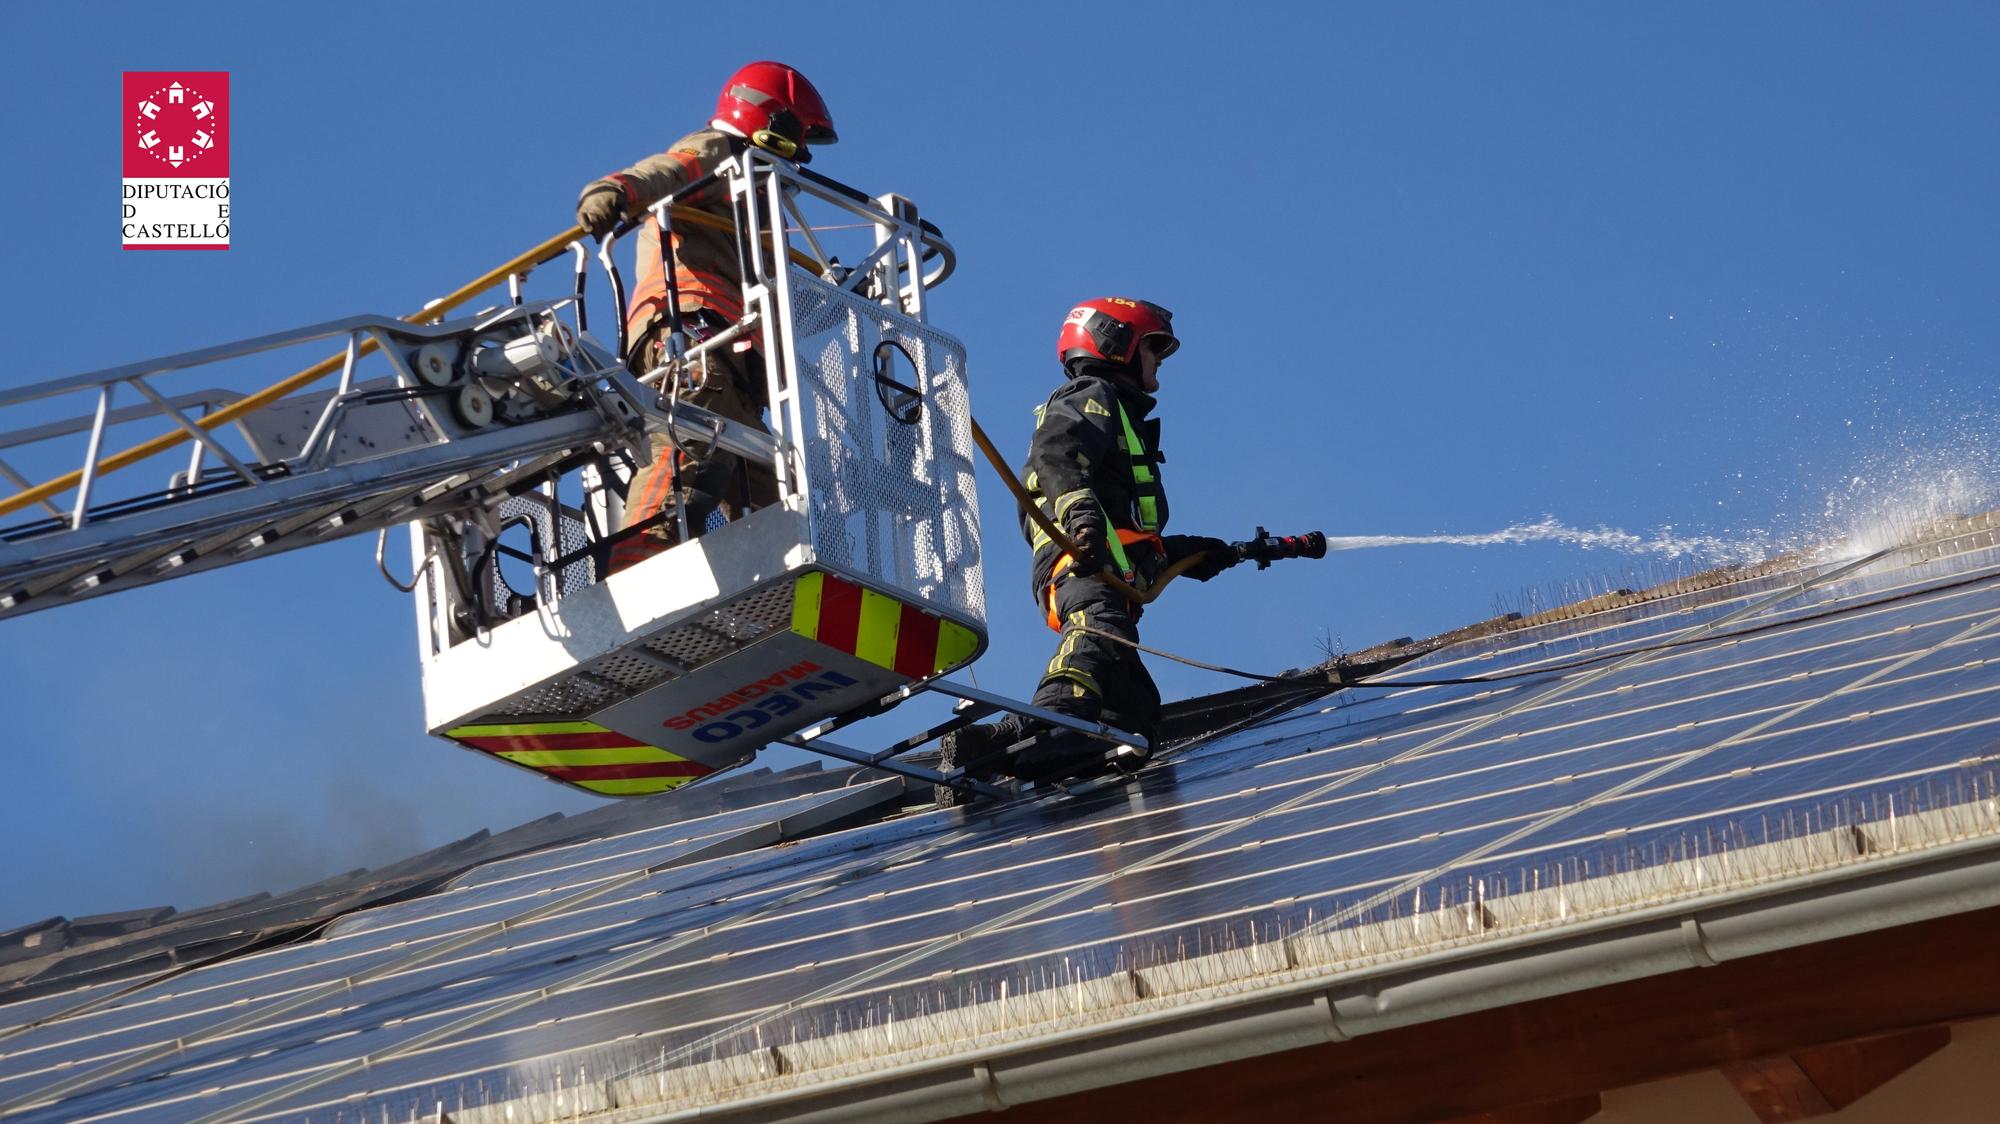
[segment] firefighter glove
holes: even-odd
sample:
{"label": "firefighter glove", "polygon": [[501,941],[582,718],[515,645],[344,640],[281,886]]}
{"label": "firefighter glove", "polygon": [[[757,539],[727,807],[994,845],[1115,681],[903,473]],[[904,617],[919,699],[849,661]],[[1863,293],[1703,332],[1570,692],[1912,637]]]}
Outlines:
{"label": "firefighter glove", "polygon": [[1094,498],[1086,495],[1065,507],[1060,520],[1063,531],[1076,548],[1072,555],[1074,571],[1086,574],[1097,574],[1109,561],[1104,514]]}
{"label": "firefighter glove", "polygon": [[576,217],[578,225],[588,234],[600,238],[612,231],[625,216],[625,190],[610,180],[597,180],[586,186],[578,201]]}
{"label": "firefighter glove", "polygon": [[1206,536],[1182,535],[1164,536],[1163,543],[1169,558],[1175,561],[1198,554],[1200,560],[1181,572],[1185,576],[1204,583],[1240,561],[1234,549],[1223,540]]}

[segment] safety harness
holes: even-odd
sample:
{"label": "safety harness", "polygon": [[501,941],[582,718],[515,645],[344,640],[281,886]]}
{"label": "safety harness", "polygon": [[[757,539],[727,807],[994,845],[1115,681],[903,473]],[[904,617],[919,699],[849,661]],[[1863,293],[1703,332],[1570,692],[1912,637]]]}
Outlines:
{"label": "safety harness", "polygon": [[[1122,402],[1117,402],[1117,408],[1122,430],[1120,441],[1126,455],[1134,486],[1133,520],[1137,529],[1117,528],[1108,511],[1104,512],[1106,523],[1114,532],[1107,544],[1113,566],[1128,583],[1138,583],[1139,577],[1126,549],[1134,543],[1149,542],[1164,550],[1161,534],[1163,489],[1153,468],[1153,460]],[[1061,632],[1062,624],[1056,609],[1056,586],[1058,579],[1075,563],[1072,555],[1064,553],[1056,559],[1045,594],[1049,628]],[[1036,527],[1032,540],[1033,549],[1038,550],[1052,541],[1046,532]],[[1043,409],[1036,409],[1038,427],[1041,421]]]}

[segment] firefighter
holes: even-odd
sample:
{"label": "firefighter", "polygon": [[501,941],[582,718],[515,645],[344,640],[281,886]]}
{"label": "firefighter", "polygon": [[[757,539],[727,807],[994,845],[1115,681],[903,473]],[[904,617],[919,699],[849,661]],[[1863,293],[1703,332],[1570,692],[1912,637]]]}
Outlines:
{"label": "firefighter", "polygon": [[[1179,347],[1168,310],[1150,302],[1116,297],[1085,301],[1066,316],[1056,346],[1067,379],[1038,411],[1023,481],[1038,507],[1078,548],[1068,555],[1023,512],[1022,529],[1033,549],[1032,588],[1038,610],[1062,637],[1032,700],[1038,707],[1154,738],[1161,713],[1158,690],[1139,656],[1137,624],[1142,608],[1095,575],[1107,564],[1142,591],[1168,567],[1193,554],[1202,557],[1182,574],[1205,582],[1238,561],[1228,543],[1206,536],[1162,535],[1169,512],[1162,481],[1158,421],[1152,418],[1160,364]],[[968,727],[944,739],[942,768],[966,767],[974,775],[1009,774],[1030,780],[1050,780],[1097,771],[1105,762],[1106,743],[1011,716],[995,724]],[[1031,743],[1009,757],[997,752],[1025,739]],[[939,787],[940,803],[956,802],[954,791]]]}
{"label": "firefighter", "polygon": [[[803,164],[811,159],[811,146],[836,143],[837,137],[829,111],[817,89],[799,72],[778,62],[760,61],[741,67],[723,86],[710,127],[687,135],[661,153],[585,185],[576,208],[578,225],[598,238],[675,191],[708,174],[753,145]],[[612,552],[613,572],[669,547],[679,539],[678,521],[671,516],[655,520],[679,491],[690,533],[698,535],[718,508],[727,515],[777,502],[776,481],[770,465],[746,465],[740,457],[718,450],[679,448],[670,436],[654,434],[651,463],[637,471],[627,494],[624,527],[656,520],[645,532],[624,538]],[[689,343],[706,340],[743,317],[739,238],[731,232],[683,221],[674,225],[672,246],[679,308]],[[749,337],[710,352],[661,391],[735,421],[759,428],[768,400],[763,365]],[[638,277],[627,312],[628,364],[639,374],[664,364],[670,335],[667,282],[660,265],[658,221],[648,215],[638,240]],[[726,187],[718,182],[680,202],[733,223]]]}

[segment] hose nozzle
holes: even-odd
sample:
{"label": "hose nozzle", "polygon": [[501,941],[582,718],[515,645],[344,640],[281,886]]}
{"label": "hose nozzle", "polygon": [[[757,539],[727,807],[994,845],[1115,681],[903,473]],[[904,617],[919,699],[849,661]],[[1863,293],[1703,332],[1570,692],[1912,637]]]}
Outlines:
{"label": "hose nozzle", "polygon": [[1324,559],[1328,549],[1326,535],[1318,530],[1290,536],[1275,536],[1268,533],[1264,527],[1258,526],[1252,540],[1231,544],[1239,561],[1256,561],[1259,570],[1267,568],[1272,560],[1295,558]]}

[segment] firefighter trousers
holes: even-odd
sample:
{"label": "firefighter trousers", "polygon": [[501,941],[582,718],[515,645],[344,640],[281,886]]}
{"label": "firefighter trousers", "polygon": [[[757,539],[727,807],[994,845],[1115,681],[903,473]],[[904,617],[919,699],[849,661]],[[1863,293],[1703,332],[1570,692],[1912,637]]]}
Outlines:
{"label": "firefighter trousers", "polygon": [[[675,501],[684,505],[690,536],[702,534],[712,513],[720,511],[726,520],[778,501],[776,479],[770,464],[752,464],[733,453],[678,441],[667,434],[655,433],[650,436],[651,461],[636,472],[627,492],[623,527],[631,527],[667,514],[642,532],[623,539],[613,548],[610,565],[612,573],[673,546],[681,539]],[[725,418],[762,430],[766,391],[762,361],[755,351],[724,348],[708,354],[705,371],[701,362],[675,376],[679,402],[708,410]],[[652,369],[664,361],[667,329],[659,324],[642,339],[633,354],[647,357],[641,369]],[[704,318],[691,318],[687,333],[697,341],[719,330],[719,325]]]}
{"label": "firefighter trousers", "polygon": [[[1036,553],[1034,575],[1042,610],[1047,611],[1052,596],[1054,616],[1061,626],[1061,640],[1032,700],[1038,706],[1089,721],[1101,722],[1153,740],[1160,718],[1161,701],[1158,689],[1134,646],[1139,640],[1137,621],[1142,610],[1100,580],[1067,572],[1050,588],[1050,576],[1061,553],[1051,545]],[[1135,564],[1153,560],[1134,557]],[[1155,554],[1142,548],[1134,554]]]}

